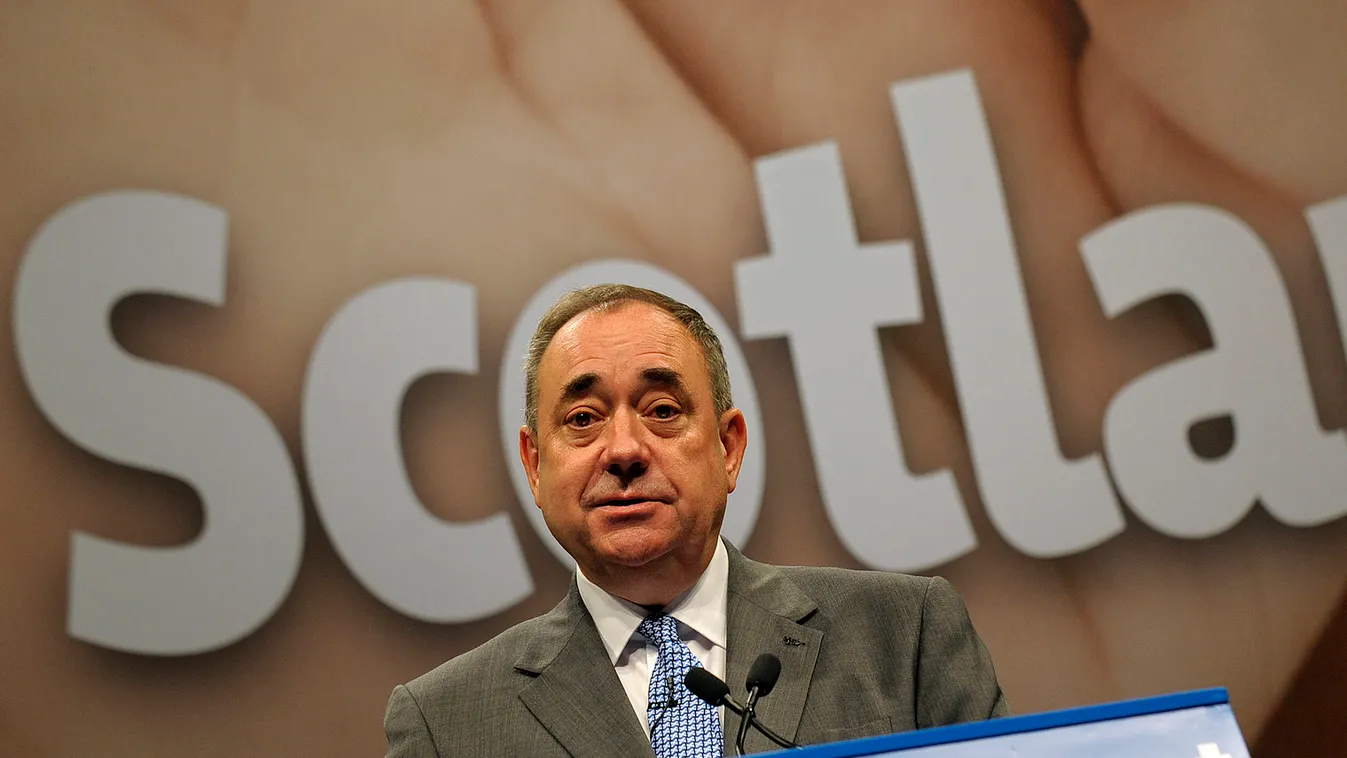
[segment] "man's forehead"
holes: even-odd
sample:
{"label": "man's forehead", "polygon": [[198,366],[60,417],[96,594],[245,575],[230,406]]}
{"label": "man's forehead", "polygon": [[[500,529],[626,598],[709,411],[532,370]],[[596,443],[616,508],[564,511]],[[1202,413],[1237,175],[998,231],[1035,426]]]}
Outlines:
{"label": "man's forehead", "polygon": [[670,314],[655,306],[637,301],[617,304],[600,309],[593,309],[577,315],[560,328],[543,354],[544,364],[551,357],[581,357],[586,353],[603,354],[648,343],[652,346],[673,352],[697,347],[687,329]]}
{"label": "man's forehead", "polygon": [[540,380],[545,376],[553,382],[566,382],[574,375],[586,373],[586,364],[619,355],[640,356],[640,365],[631,367],[640,370],[655,366],[666,366],[680,369],[680,373],[699,373],[696,367],[703,362],[700,346],[677,319],[658,307],[638,301],[587,311],[571,319],[556,333],[545,351],[540,362]]}

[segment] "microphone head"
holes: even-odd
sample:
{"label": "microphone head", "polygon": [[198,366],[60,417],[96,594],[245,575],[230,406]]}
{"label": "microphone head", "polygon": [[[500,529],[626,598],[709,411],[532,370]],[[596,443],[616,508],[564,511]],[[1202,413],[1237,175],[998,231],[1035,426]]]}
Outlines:
{"label": "microphone head", "polygon": [[684,684],[696,697],[714,706],[721,706],[729,695],[729,689],[727,684],[704,668],[695,665],[685,676]]}
{"label": "microphone head", "polygon": [[756,687],[760,697],[765,696],[771,692],[780,675],[781,665],[780,659],[772,653],[763,653],[757,657],[751,666],[746,681],[746,688],[750,690]]}

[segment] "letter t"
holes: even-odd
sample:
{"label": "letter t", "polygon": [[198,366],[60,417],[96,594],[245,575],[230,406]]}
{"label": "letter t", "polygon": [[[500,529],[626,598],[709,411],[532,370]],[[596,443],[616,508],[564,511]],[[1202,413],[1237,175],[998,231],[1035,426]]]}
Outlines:
{"label": "letter t", "polygon": [[838,536],[857,558],[874,567],[890,570],[919,570],[951,560],[976,547],[976,538],[949,470],[913,476],[904,463],[876,328],[922,321],[922,309],[911,241],[859,245],[836,144],[828,142],[760,159],[755,166],[771,254],[737,263],[736,280],[742,335],[747,339],[788,337],[823,500]]}

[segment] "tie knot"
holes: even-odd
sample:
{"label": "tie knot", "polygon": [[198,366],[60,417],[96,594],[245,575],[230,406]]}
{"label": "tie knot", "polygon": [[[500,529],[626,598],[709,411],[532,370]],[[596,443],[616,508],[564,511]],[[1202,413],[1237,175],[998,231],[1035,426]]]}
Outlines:
{"label": "tie knot", "polygon": [[676,619],[671,616],[663,614],[658,614],[647,617],[643,620],[638,628],[642,635],[653,641],[661,648],[670,643],[681,642],[678,632]]}

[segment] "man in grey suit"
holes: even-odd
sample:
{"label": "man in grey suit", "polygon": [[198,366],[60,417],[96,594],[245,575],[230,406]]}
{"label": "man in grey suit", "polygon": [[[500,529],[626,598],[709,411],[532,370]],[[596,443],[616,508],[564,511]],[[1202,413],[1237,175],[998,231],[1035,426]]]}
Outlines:
{"label": "man in grey suit", "polygon": [[[526,423],[520,432],[520,457],[549,530],[576,560],[578,569],[568,595],[549,613],[522,623],[392,692],[385,719],[390,756],[716,756],[728,754],[736,721],[688,693],[681,681],[689,666],[703,666],[726,681],[741,702],[750,662],[767,651],[781,658],[780,680],[758,706],[759,719],[776,733],[805,745],[1005,715],[1007,707],[987,652],[974,631],[963,603],[945,580],[831,568],[777,567],[751,561],[718,537],[728,495],[734,488],[748,437],[744,417],[733,405],[720,341],[695,310],[657,293],[622,285],[599,285],[564,295],[543,318],[531,343],[526,368]],[[772,744],[753,734],[745,745],[751,752],[772,749]]]}

